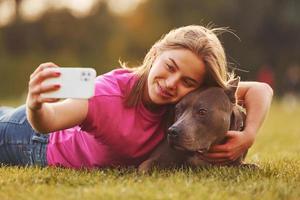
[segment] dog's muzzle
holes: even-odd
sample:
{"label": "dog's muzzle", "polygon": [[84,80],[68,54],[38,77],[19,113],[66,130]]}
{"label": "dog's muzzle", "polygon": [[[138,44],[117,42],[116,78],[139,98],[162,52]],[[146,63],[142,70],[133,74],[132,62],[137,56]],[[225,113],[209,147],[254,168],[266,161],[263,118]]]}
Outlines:
{"label": "dog's muzzle", "polygon": [[178,146],[178,144],[180,136],[180,131],[177,127],[173,126],[172,126],[168,129],[167,134],[167,140],[169,145],[174,148],[176,146]]}
{"label": "dog's muzzle", "polygon": [[168,130],[167,133],[169,138],[172,139],[177,139],[179,135],[179,131],[177,127],[175,127],[171,126]]}

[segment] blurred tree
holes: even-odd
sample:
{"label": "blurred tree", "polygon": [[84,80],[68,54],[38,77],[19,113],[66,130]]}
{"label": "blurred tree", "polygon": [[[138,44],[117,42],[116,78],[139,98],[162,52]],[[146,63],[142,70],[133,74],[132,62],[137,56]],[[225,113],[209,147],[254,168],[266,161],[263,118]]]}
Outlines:
{"label": "blurred tree", "polygon": [[15,18],[17,21],[21,19],[20,11],[21,3],[24,1],[22,0],[15,0],[15,6],[16,4],[15,9]]}
{"label": "blurred tree", "polygon": [[185,25],[194,24],[206,25],[212,23],[218,26],[230,27],[241,38],[241,42],[231,34],[224,34],[220,36],[226,51],[228,59],[232,67],[237,67],[250,72],[236,71],[242,76],[243,80],[255,78],[260,66],[267,63],[271,66],[275,73],[276,86],[280,89],[283,79],[278,79],[284,73],[289,63],[299,63],[300,41],[300,1],[294,0],[264,0],[259,3],[255,1],[223,0],[206,1],[184,0],[151,0],[145,1],[133,12],[126,15],[115,15],[110,12],[105,1],[99,0],[89,15],[83,18],[76,18],[67,10],[56,10],[50,9],[36,22],[26,22],[20,19],[20,10],[21,0],[16,0],[17,15],[20,20],[0,29],[0,99],[6,96],[19,96],[22,92],[26,91],[29,74],[42,62],[53,61],[62,66],[91,66],[96,68],[99,74],[107,71],[118,65],[118,59],[129,61],[129,65],[136,65],[140,63],[148,50],[161,36],[173,28]]}

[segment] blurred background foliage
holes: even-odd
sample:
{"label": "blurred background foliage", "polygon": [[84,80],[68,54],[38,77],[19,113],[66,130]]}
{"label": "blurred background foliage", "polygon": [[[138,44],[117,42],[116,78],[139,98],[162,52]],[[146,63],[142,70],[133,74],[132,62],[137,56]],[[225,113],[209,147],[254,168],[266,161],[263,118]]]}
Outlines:
{"label": "blurred background foliage", "polygon": [[[38,15],[28,20],[21,12],[27,0],[0,0],[0,12],[5,13],[8,8],[3,5],[13,2],[14,11],[9,20],[4,21],[0,27],[0,99],[25,97],[29,76],[40,63],[51,61],[61,66],[84,66],[96,68],[98,75],[119,66],[119,59],[126,62],[131,66],[135,66],[141,63],[146,53],[154,42],[171,29],[185,25],[196,24],[206,25],[211,24],[224,27],[229,27],[240,39],[229,33],[222,34],[220,38],[226,50],[231,69],[239,68],[235,71],[244,80],[259,80],[269,82],[275,90],[275,95],[280,96],[291,87],[288,82],[295,79],[291,89],[299,93],[300,65],[300,0],[263,0],[258,2],[249,0],[201,0],[93,0],[92,5],[84,15],[76,14],[76,10],[65,7],[57,8],[45,0],[39,0],[40,4],[44,1],[45,9]],[[33,13],[36,11],[33,3],[29,11]],[[76,6],[77,0],[71,4]],[[126,6],[130,8],[122,10]]]}

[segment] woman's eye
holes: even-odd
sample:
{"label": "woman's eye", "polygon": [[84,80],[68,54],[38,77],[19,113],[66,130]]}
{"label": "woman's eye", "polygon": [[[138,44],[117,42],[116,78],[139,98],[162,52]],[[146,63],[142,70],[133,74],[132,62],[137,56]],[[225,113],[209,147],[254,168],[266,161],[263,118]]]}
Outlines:
{"label": "woman's eye", "polygon": [[174,72],[175,71],[175,67],[171,66],[173,65],[165,64],[167,65],[167,69],[171,72]]}
{"label": "woman's eye", "polygon": [[184,85],[187,87],[193,87],[194,86],[192,82],[191,84],[191,82],[187,80],[183,80]]}

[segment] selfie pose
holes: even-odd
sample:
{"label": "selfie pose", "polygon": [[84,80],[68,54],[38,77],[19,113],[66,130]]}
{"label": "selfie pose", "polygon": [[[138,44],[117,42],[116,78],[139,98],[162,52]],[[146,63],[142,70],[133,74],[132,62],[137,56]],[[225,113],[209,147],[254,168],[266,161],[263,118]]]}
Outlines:
{"label": "selfie pose", "polygon": [[[122,166],[137,166],[147,159],[164,138],[166,130],[173,120],[170,116],[175,104],[180,101],[183,97],[198,88],[215,86],[226,88],[228,83],[233,77],[227,70],[227,63],[224,50],[216,34],[225,30],[221,28],[206,28],[201,26],[193,25],[178,28],[171,31],[153,45],[145,57],[142,65],[131,69],[124,66],[96,78],[94,96],[88,99],[67,99],[62,102],[58,99],[41,97],[48,92],[60,90],[60,84],[43,84],[44,81],[60,76],[57,65],[53,63],[43,63],[30,75],[26,105],[16,108],[0,108],[0,163],[5,165],[56,166],[71,168],[92,168]],[[271,104],[272,90],[267,84],[256,82],[240,82],[237,91],[238,102],[243,102],[247,112],[246,124],[243,131],[228,131],[226,135],[227,139],[225,144],[211,146],[208,152],[202,154],[201,158],[211,163],[220,165],[233,161],[245,153],[253,145],[257,133],[263,122]],[[54,70],[44,70],[50,68]]]}

